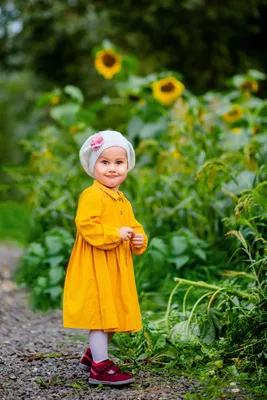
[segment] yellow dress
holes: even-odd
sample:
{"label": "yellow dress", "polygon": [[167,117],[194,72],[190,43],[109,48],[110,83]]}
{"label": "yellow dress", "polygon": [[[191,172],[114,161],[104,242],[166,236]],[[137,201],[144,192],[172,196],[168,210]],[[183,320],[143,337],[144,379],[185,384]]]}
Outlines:
{"label": "yellow dress", "polygon": [[[79,201],[75,221],[77,229],[76,240],[70,258],[65,280],[63,306],[63,324],[65,328],[93,329],[111,332],[135,332],[142,329],[142,322],[136,288],[132,256],[132,252],[139,255],[145,252],[147,245],[147,238],[141,225],[134,216],[131,204],[120,191],[115,192],[94,180],[93,185],[82,192]],[[137,233],[141,233],[146,237],[142,248],[138,249],[130,245],[130,241],[122,241],[117,229],[124,226],[131,227]]]}

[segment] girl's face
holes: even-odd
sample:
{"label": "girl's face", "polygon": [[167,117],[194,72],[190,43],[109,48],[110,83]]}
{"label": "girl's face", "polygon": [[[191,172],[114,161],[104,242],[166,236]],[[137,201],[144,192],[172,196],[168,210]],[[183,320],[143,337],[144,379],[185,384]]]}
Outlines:
{"label": "girl's face", "polygon": [[117,192],[121,183],[126,179],[128,168],[127,156],[126,152],[123,148],[119,147],[110,147],[102,152],[95,164],[94,169],[94,176],[96,180],[105,186]]}

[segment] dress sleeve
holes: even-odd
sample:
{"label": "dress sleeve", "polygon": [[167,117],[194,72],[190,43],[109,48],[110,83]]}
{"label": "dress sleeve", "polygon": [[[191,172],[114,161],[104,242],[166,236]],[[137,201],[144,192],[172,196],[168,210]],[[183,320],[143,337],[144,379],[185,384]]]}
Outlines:
{"label": "dress sleeve", "polygon": [[121,241],[120,235],[117,227],[109,223],[103,223],[101,219],[103,205],[101,197],[101,193],[89,193],[85,191],[82,194],[79,200],[75,221],[76,226],[78,231],[86,242],[99,249],[104,250],[109,250],[113,249],[119,245]]}
{"label": "dress sleeve", "polygon": [[134,254],[139,255],[143,254],[146,250],[148,243],[148,238],[144,231],[143,227],[142,226],[136,219],[134,215],[132,207],[130,203],[129,204],[130,210],[131,226],[130,226],[135,232],[136,233],[140,233],[144,235],[144,243],[142,247],[141,248],[137,248],[133,245],[131,243],[131,249]]}

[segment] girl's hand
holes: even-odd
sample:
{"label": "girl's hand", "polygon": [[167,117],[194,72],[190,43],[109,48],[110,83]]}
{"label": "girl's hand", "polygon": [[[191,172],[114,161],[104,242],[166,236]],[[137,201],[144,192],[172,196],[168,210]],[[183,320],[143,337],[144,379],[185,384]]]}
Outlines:
{"label": "girl's hand", "polygon": [[131,239],[131,244],[137,248],[137,249],[142,248],[142,247],[144,244],[144,235],[142,234],[135,234]]}
{"label": "girl's hand", "polygon": [[133,229],[129,227],[123,227],[118,229],[120,234],[121,239],[127,241],[131,239],[134,235],[135,234]]}

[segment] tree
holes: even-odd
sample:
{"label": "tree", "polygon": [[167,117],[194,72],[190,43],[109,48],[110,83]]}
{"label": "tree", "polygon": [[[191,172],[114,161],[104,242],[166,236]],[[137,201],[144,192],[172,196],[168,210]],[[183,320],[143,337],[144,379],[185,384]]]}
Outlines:
{"label": "tree", "polygon": [[30,68],[51,82],[61,85],[72,83],[82,88],[90,96],[98,96],[102,80],[97,79],[92,63],[92,49],[107,37],[124,51],[130,51],[140,58],[140,73],[146,73],[161,69],[172,69],[182,73],[187,87],[200,93],[210,88],[223,88],[225,78],[239,72],[245,72],[248,68],[267,69],[267,56],[265,50],[265,44],[267,9],[267,0],[226,0],[222,2],[211,0],[169,0],[139,1],[125,0],[119,4],[113,0],[64,0],[32,0],[28,2],[21,0],[5,0],[1,8],[1,14],[7,27],[10,21],[20,23],[23,30],[16,33],[2,35],[2,53],[5,52],[3,67],[14,68],[14,59],[18,62],[16,68]]}
{"label": "tree", "polygon": [[145,0],[126,0],[121,3],[119,9],[115,0],[92,0],[97,12],[105,8],[115,29],[112,36],[122,48],[127,48],[143,59],[153,59],[148,68],[154,69],[154,65],[176,70],[182,73],[188,86],[199,92],[216,87],[223,87],[225,78],[239,72],[245,72],[249,67],[267,70],[267,57],[265,49],[267,6],[267,0],[227,0],[223,1],[205,0],[187,0],[183,1],[171,0],[166,1],[156,0],[152,2]]}
{"label": "tree", "polygon": [[[91,92],[95,93],[89,80],[97,76],[92,64],[92,48],[108,35],[105,15],[101,12],[96,15],[93,6],[85,0],[70,1],[33,0],[26,3],[22,0],[7,1],[1,7],[1,15],[5,16],[5,35],[1,38],[6,47],[9,43],[9,49],[2,64],[2,70],[29,69],[39,76],[43,77],[50,86],[58,85],[62,86],[68,83],[72,83],[83,88],[91,87]],[[8,28],[15,21],[21,25],[21,30],[16,34],[10,35]],[[17,56],[15,65],[13,59],[15,53]],[[10,8],[14,9],[13,15],[9,12]]]}

